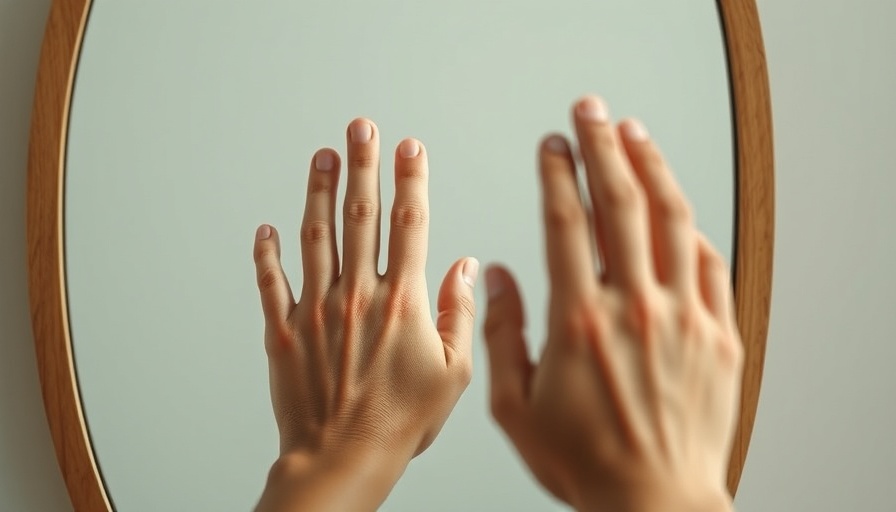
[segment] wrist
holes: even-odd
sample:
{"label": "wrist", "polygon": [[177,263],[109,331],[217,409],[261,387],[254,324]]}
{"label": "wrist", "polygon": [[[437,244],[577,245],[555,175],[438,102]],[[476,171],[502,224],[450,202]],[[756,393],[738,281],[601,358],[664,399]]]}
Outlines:
{"label": "wrist", "polygon": [[354,510],[375,510],[386,498],[406,468],[411,456],[407,454],[391,453],[381,449],[365,446],[344,446],[337,450],[323,450],[319,452],[293,451],[282,454],[271,468],[265,490],[258,508],[259,512],[297,510],[333,511]]}
{"label": "wrist", "polygon": [[621,486],[602,492],[587,493],[575,503],[570,504],[579,512],[593,512],[605,510],[612,510],[622,512],[651,512],[655,511],[672,512],[734,512],[732,497],[725,488],[695,487],[683,485],[646,484],[627,488]]}

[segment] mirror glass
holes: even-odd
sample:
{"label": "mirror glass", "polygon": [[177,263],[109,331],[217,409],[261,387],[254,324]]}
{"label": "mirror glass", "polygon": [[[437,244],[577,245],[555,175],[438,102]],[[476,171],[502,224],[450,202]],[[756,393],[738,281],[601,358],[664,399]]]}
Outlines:
{"label": "mirror glass", "polygon": [[[256,501],[279,447],[270,405],[252,251],[255,228],[262,222],[277,225],[284,237],[283,262],[296,291],[301,287],[298,233],[311,154],[322,145],[343,153],[346,124],[361,115],[377,122],[383,143],[382,194],[384,208],[392,204],[392,149],[405,136],[420,138],[430,154],[431,233],[427,273],[432,303],[448,265],[463,255],[509,264],[524,288],[532,353],[541,347],[547,291],[535,159],[537,141],[550,130],[570,133],[569,110],[574,98],[591,91],[607,98],[615,117],[640,116],[663,148],[695,206],[699,224],[730,261],[734,216],[734,165],[729,87],[723,35],[715,3],[655,0],[560,0],[549,2],[407,1],[93,1],[73,91],[65,180],[65,249],[70,321],[78,379],[90,435],[107,489],[118,511],[249,510]],[[382,509],[388,511],[565,510],[538,488],[487,413],[487,379],[480,318],[476,326],[474,379],[433,446],[412,464]],[[481,313],[485,294],[480,286],[476,294]],[[388,234],[388,215],[383,215],[383,234]]]}

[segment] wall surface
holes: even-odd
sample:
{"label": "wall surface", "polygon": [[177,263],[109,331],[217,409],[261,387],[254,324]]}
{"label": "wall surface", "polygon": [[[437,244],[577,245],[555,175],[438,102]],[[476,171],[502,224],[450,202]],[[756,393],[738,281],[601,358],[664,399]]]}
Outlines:
{"label": "wall surface", "polygon": [[[896,302],[896,273],[887,265],[896,259],[896,234],[891,226],[896,213],[894,165],[887,159],[896,133],[891,120],[896,116],[896,69],[889,63],[896,50],[896,37],[887,25],[896,17],[896,4],[879,0],[856,2],[818,0],[810,10],[805,2],[759,0],[772,82],[777,168],[777,239],[773,304],[766,373],[755,433],[737,503],[739,510],[891,511],[890,476],[896,473],[896,445],[891,438],[896,428],[896,374],[889,363],[896,359],[896,317],[889,311]],[[40,399],[27,306],[24,218],[25,176],[28,128],[34,78],[48,0],[0,0],[0,311],[0,510],[39,512],[71,509],[56,465]]]}
{"label": "wall surface", "polygon": [[896,77],[896,34],[891,27],[896,15],[896,3],[886,0],[837,1],[759,0],[769,60],[775,122],[777,181],[777,222],[774,289],[768,353],[756,427],[737,503],[742,511],[893,511],[892,478],[896,471],[896,375],[892,363],[896,358],[896,269],[896,233],[894,229],[896,177],[893,155]]}
{"label": "wall surface", "polygon": [[49,0],[0,0],[0,510],[28,512],[65,511],[71,508],[57,464],[43,410],[34,354],[28,305],[24,215],[28,136],[34,82]]}

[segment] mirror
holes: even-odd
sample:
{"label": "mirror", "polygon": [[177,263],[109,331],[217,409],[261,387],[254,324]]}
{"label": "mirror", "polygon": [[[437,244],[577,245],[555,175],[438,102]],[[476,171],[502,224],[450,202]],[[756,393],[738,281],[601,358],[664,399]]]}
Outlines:
{"label": "mirror", "polygon": [[[330,145],[344,155],[344,128],[353,117],[366,116],[378,123],[383,145],[381,178],[383,211],[392,203],[392,149],[405,135],[420,138],[430,154],[430,241],[427,273],[432,303],[448,265],[462,255],[507,263],[520,279],[525,295],[533,354],[543,338],[546,284],[535,160],[536,141],[549,130],[569,133],[569,105],[584,91],[606,96],[616,117],[639,116],[661,145],[694,205],[700,226],[734,266],[739,316],[748,352],[742,418],[729,481],[733,491],[740,474],[758,394],[767,319],[771,245],[771,148],[764,62],[748,46],[760,41],[757,27],[732,29],[737,14],[755,17],[753,2],[704,3],[612,0],[567,0],[549,3],[353,1],[349,7],[321,0],[296,2],[82,2],[55,2],[48,27],[35,114],[29,204],[34,322],[47,408],[63,470],[77,510],[248,510],[255,504],[277,451],[277,437],[269,400],[261,318],[252,259],[254,228],[263,221],[277,226],[284,236],[283,262],[295,290],[301,287],[298,233],[310,157],[317,148]],[[473,380],[433,447],[414,461],[381,510],[564,510],[536,485],[487,414],[486,376],[479,317],[476,330]],[[70,57],[68,70],[51,62],[51,47]],[[760,69],[759,74],[737,79],[737,69]],[[761,183],[747,198],[743,184]]]}

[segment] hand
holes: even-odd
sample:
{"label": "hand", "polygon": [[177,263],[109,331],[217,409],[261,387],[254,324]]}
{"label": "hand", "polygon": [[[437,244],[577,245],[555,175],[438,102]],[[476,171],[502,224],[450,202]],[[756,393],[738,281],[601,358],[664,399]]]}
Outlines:
{"label": "hand", "polygon": [[726,510],[731,505],[724,481],[736,418],[743,350],[734,318],[728,272],[723,259],[695,228],[691,208],[658,150],[640,124],[632,119],[614,127],[604,104],[599,98],[584,98],[575,108],[574,121],[594,213],[583,206],[576,179],[576,166],[568,142],[558,134],[547,138],[539,151],[551,292],[546,346],[537,366],[529,361],[523,336],[524,316],[519,290],[507,269],[491,267],[485,275],[490,298],[485,328],[490,364],[492,413],[535,476],[555,496],[580,510],[653,510],[676,511]]}
{"label": "hand", "polygon": [[265,321],[265,344],[269,362],[271,395],[280,437],[280,459],[273,469],[261,508],[274,509],[278,503],[302,503],[302,510],[373,510],[383,501],[411,458],[431,445],[471,378],[471,345],[474,309],[473,288],[479,263],[470,257],[457,261],[449,270],[438,295],[438,320],[432,321],[424,272],[427,252],[428,221],[427,160],[424,146],[414,139],[403,140],[394,154],[396,187],[388,250],[388,268],[383,276],[377,273],[380,238],[379,141],[376,125],[359,118],[350,124],[348,132],[348,170],[341,266],[335,236],[335,208],[340,159],[335,150],[321,149],[313,158],[301,235],[303,279],[301,294],[297,304],[280,263],[280,239],[274,229],[266,225],[259,227],[254,253]]}

